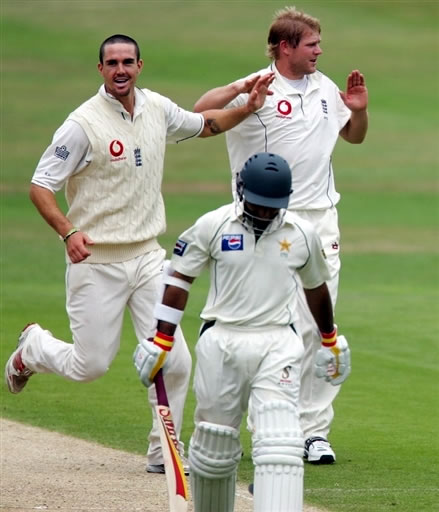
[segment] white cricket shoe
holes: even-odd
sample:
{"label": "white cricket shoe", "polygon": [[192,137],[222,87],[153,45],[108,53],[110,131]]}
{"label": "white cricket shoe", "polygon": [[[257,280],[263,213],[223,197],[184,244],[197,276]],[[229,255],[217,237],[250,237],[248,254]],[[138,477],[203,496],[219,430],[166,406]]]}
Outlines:
{"label": "white cricket shoe", "polygon": [[304,458],[309,462],[315,464],[331,464],[336,461],[336,457],[334,452],[331,447],[330,443],[323,437],[310,437],[305,442],[305,447]]}
{"label": "white cricket shoe", "polygon": [[40,326],[35,323],[31,323],[24,328],[20,334],[16,350],[13,352],[8,361],[5,368],[5,380],[10,392],[16,394],[22,391],[28,380],[34,373],[25,366],[22,360],[21,355],[23,348],[23,346],[27,339],[30,332],[35,328]]}

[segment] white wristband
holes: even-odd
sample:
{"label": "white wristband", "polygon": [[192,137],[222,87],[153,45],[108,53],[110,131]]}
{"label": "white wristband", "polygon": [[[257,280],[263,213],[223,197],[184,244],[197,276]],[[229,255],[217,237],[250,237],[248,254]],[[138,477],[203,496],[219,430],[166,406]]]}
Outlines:
{"label": "white wristband", "polygon": [[167,285],[170,285],[178,287],[183,289],[187,291],[189,291],[191,286],[191,283],[180,278],[168,275],[164,275],[163,279],[163,283]]}
{"label": "white wristband", "polygon": [[180,322],[184,312],[180,310],[170,307],[160,303],[156,303],[154,310],[154,317],[159,320],[173,324],[177,326]]}

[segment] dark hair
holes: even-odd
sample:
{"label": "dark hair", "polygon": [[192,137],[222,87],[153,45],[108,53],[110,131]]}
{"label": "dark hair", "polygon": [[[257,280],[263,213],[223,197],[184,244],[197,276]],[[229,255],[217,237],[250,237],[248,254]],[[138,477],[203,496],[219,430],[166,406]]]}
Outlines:
{"label": "dark hair", "polygon": [[132,38],[128,36],[120,34],[116,34],[109,37],[103,41],[100,47],[99,52],[99,60],[102,65],[103,63],[103,57],[106,44],[107,45],[119,43],[125,43],[134,45],[135,48],[137,61],[140,60],[140,50],[138,45],[136,41]]}

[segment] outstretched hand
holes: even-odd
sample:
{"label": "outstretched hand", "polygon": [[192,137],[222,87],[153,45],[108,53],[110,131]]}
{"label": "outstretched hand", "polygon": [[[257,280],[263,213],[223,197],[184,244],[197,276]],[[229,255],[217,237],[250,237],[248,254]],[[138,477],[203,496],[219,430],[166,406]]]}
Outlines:
{"label": "outstretched hand", "polygon": [[354,70],[348,75],[346,88],[346,92],[340,92],[340,96],[344,103],[351,111],[355,112],[365,110],[368,104],[368,91],[365,82],[364,76],[358,70]]}
{"label": "outstretched hand", "polygon": [[266,96],[274,94],[269,89],[269,87],[273,81],[275,76],[274,73],[271,72],[266,74],[261,77],[257,76],[247,80],[243,83],[246,90],[242,92],[248,92],[249,96],[247,104],[250,110],[254,112],[260,109],[264,104]]}

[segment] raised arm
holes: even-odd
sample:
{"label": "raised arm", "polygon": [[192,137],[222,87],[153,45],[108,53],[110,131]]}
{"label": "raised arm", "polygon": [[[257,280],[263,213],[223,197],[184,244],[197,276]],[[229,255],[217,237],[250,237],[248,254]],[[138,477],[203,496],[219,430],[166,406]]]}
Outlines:
{"label": "raised arm", "polygon": [[355,144],[361,143],[365,138],[368,127],[368,114],[367,110],[368,102],[368,91],[365,82],[364,76],[358,70],[354,70],[348,76],[347,81],[346,92],[340,92],[340,96],[344,103],[351,111],[351,117],[347,123],[340,132],[340,135],[348,142]]}
{"label": "raised arm", "polygon": [[259,79],[261,75],[256,75],[245,80],[239,80],[224,86],[217,87],[208,91],[200,97],[194,106],[194,112],[202,112],[211,109],[222,109],[240,94],[243,93],[249,93],[253,88]]}
{"label": "raised arm", "polygon": [[[273,94],[268,88],[274,78],[274,73],[268,73],[261,77],[256,77],[249,82],[246,87],[250,88],[248,98],[246,105],[236,107],[228,109],[222,109],[230,100],[226,101],[227,97],[232,93],[222,92],[217,95],[218,100],[217,107],[213,110],[204,110],[200,112],[204,116],[205,122],[204,130],[199,137],[206,137],[216,135],[224,132],[232,128],[262,107],[265,101],[266,96]],[[209,98],[203,102],[206,106],[209,102]],[[212,94],[212,99],[216,95]]]}

